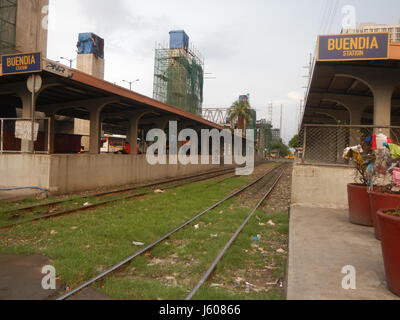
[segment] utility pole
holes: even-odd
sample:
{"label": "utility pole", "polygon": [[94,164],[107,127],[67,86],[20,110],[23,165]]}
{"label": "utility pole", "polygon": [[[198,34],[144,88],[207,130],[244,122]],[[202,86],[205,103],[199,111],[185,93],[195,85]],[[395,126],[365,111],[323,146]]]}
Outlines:
{"label": "utility pole", "polygon": [[121,81],[128,83],[129,85],[130,91],[132,91],[132,84],[136,82],[138,82],[141,80],[139,79],[134,80],[136,81],[131,81],[123,80]]}
{"label": "utility pole", "polygon": [[68,61],[70,65],[70,68],[72,68],[72,65],[73,61],[77,60],[75,59],[69,59],[64,57],[60,57],[60,59],[62,59]]}
{"label": "utility pole", "polygon": [[281,105],[281,109],[280,124],[280,136],[283,141],[283,105]]}
{"label": "utility pole", "polygon": [[272,127],[273,115],[273,103],[272,100],[270,104],[268,104],[268,110],[267,121],[269,121]]}
{"label": "utility pole", "polygon": [[300,132],[301,127],[303,112],[303,100],[300,100],[299,104],[300,104],[299,108],[299,112],[298,127],[300,129],[298,129]]}
{"label": "utility pole", "polygon": [[311,52],[310,54],[310,60],[308,65],[303,67],[303,68],[308,70],[308,74],[304,76],[303,77],[303,78],[307,78],[308,80],[307,86],[303,87],[304,89],[308,89],[309,82],[311,78],[312,69],[313,63],[313,57]]}

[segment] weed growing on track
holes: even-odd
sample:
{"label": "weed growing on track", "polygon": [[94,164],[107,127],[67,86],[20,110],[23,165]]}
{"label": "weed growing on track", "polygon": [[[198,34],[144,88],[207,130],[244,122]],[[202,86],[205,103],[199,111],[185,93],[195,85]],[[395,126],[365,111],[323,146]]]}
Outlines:
{"label": "weed growing on track", "polygon": [[[123,272],[108,278],[97,287],[103,287],[107,295],[116,299],[146,299],[181,300],[187,295],[204,273],[227,242],[249,213],[250,208],[242,206],[237,198],[226,203],[198,221],[199,229],[195,229],[194,224],[171,237],[169,241],[160,245],[148,254],[137,259]],[[268,215],[260,209],[255,214],[216,270],[215,277],[202,287],[194,299],[207,300],[229,300],[234,299],[243,300],[250,299],[269,300],[284,299],[284,291],[280,287],[280,282],[284,279],[287,256],[286,252],[277,254],[278,249],[287,248],[288,220],[287,213]],[[252,248],[252,237],[261,235],[257,250]],[[248,289],[245,284],[247,282],[257,285]],[[276,285],[269,287],[265,284],[274,281]],[[274,221],[275,226],[268,225],[269,220]],[[237,280],[240,276],[242,280],[237,284]]]}
{"label": "weed growing on track", "polygon": [[50,257],[60,279],[70,287],[74,287],[105,270],[135,252],[139,249],[132,245],[133,240],[149,244],[203,210],[230,193],[248,183],[252,177],[235,177],[217,184],[214,180],[187,185],[166,191],[164,194],[150,195],[143,198],[123,201],[95,209],[53,219],[40,221],[18,226],[10,230],[0,230],[0,253],[19,254],[41,254]]}

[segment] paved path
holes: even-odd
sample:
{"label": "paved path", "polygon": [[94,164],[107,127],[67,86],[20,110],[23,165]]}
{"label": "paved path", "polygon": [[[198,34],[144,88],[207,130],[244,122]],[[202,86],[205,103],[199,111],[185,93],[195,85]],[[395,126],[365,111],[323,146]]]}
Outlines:
{"label": "paved path", "polygon": [[60,283],[57,284],[58,288],[55,290],[44,290],[42,287],[42,280],[45,275],[41,273],[43,267],[51,264],[48,258],[38,255],[0,255],[0,300],[42,300],[47,299],[60,288]]}
{"label": "paved path", "polygon": [[[41,273],[44,266],[51,265],[50,260],[46,257],[39,255],[16,255],[6,254],[4,255],[0,255],[0,300],[44,300],[48,299],[53,300],[55,296],[59,296],[62,288],[61,282],[57,281],[56,286],[57,286],[56,290],[44,290],[42,287],[42,280],[46,275]],[[90,288],[88,288],[71,298],[71,300],[109,300],[105,295]]]}
{"label": "paved path", "polygon": [[[400,299],[389,291],[386,286],[385,273],[380,242],[375,239],[373,228],[357,226],[348,222],[348,212],[344,210],[306,208],[293,206],[291,210],[288,279],[288,288],[287,299],[292,300],[387,300]],[[355,266],[357,273],[356,290],[343,290],[342,281],[345,275],[341,273],[343,267],[348,265]]]}

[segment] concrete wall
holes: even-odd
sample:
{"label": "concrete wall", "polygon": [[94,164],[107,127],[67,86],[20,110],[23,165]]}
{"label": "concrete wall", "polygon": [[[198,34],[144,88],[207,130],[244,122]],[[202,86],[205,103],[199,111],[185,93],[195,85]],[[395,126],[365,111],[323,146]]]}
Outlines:
{"label": "concrete wall", "polygon": [[88,190],[104,187],[120,186],[131,184],[142,183],[196,174],[219,169],[220,165],[191,165],[185,166],[179,165],[158,165],[152,166],[148,164],[145,155],[115,155],[111,154],[103,155],[28,155],[0,155],[0,186],[24,187],[31,186],[44,188],[55,194],[62,194]]}
{"label": "concrete wall", "polygon": [[32,155],[28,154],[14,155],[0,155],[0,186],[27,187],[42,187],[49,190],[49,175],[51,158],[46,155]]}
{"label": "concrete wall", "polygon": [[100,58],[96,58],[94,54],[78,54],[77,57],[77,69],[88,74],[101,79],[104,79],[105,67],[105,60]]}
{"label": "concrete wall", "polygon": [[42,22],[47,13],[43,8],[49,4],[49,0],[18,0],[17,15],[16,38],[16,47],[18,51],[23,52],[41,51],[44,58],[47,54],[47,30],[43,28]]}
{"label": "concrete wall", "polygon": [[356,172],[354,168],[327,166],[313,166],[296,164],[293,169],[292,192],[292,205],[298,205],[310,207],[321,207],[330,208],[347,209],[348,207],[347,184],[355,182]]}

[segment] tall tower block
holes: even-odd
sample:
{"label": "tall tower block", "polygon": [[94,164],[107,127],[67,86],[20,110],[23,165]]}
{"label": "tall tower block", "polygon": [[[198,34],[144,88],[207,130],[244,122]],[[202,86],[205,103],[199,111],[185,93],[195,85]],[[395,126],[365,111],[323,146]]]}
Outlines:
{"label": "tall tower block", "polygon": [[104,80],[105,65],[104,58],[104,40],[98,36],[92,33],[79,33],[79,40],[77,46],[78,50],[77,63],[77,69],[93,76]]}
{"label": "tall tower block", "polygon": [[41,51],[44,58],[47,54],[47,36],[48,32],[46,23],[49,11],[49,0],[0,0],[0,53],[9,53],[24,52]]}
{"label": "tall tower block", "polygon": [[170,38],[169,49],[161,46],[156,47],[153,95],[153,98],[157,100],[197,115],[202,115],[203,92],[204,86],[204,63],[201,57],[190,44],[188,35],[182,30],[169,32]]}

